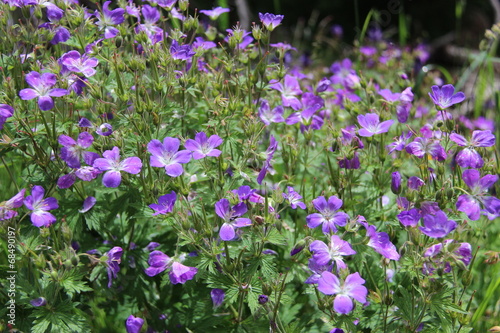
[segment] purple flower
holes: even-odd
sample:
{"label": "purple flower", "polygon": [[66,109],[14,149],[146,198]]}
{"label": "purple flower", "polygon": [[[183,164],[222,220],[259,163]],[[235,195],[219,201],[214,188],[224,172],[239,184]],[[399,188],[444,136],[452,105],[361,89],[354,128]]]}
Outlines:
{"label": "purple flower", "polygon": [[405,148],[407,140],[410,139],[413,134],[411,131],[407,131],[409,132],[403,132],[401,136],[397,139],[395,139],[395,141],[385,147],[389,148],[389,152],[387,153],[391,154],[394,150],[401,151]]}
{"label": "purple flower", "polygon": [[373,248],[377,252],[383,256],[388,259],[395,260],[400,260],[400,256],[395,245],[391,242],[389,237],[387,233],[383,232],[377,232],[375,226],[368,224],[363,216],[358,216],[358,220],[366,229],[366,235],[370,238],[367,245]]}
{"label": "purple flower", "polygon": [[282,193],[283,198],[289,201],[290,204],[292,209],[297,209],[295,208],[299,207],[302,209],[306,209],[306,205],[301,201],[302,197],[302,196],[293,189],[293,187],[288,186],[287,189],[287,193]]}
{"label": "purple flower", "polygon": [[91,58],[84,54],[82,57],[78,51],[74,50],[62,55],[60,59],[60,63],[66,67],[70,71],[83,74],[85,77],[89,77],[93,76],[96,72],[95,68],[98,64],[98,59],[93,57]]}
{"label": "purple flower", "polygon": [[241,186],[236,190],[232,190],[232,192],[238,195],[240,201],[247,201],[255,203],[264,203],[264,198],[255,192],[257,192],[257,190],[255,189],[251,189],[250,186],[245,185]]}
{"label": "purple flower", "polygon": [[139,333],[144,323],[144,319],[137,317],[132,316],[134,315],[130,315],[127,319],[125,323],[127,333]]}
{"label": "purple flower", "polygon": [[187,45],[179,45],[177,41],[173,39],[170,49],[171,57],[176,60],[190,60],[196,53],[192,51],[191,46],[186,44]]}
{"label": "purple flower", "polygon": [[35,299],[34,299],[30,301],[30,304],[35,307],[45,306],[47,303],[46,299],[44,297],[40,297]]}
{"label": "purple flower", "polygon": [[121,182],[121,175],[120,171],[124,171],[131,174],[137,174],[141,171],[142,165],[141,160],[137,157],[129,157],[120,162],[120,152],[118,147],[113,147],[113,150],[108,150],[103,153],[104,158],[98,158],[93,162],[93,167],[97,168],[101,171],[106,171],[103,177],[102,181],[105,187],[114,188],[119,186]]}
{"label": "purple flower", "polygon": [[357,252],[353,250],[348,242],[341,239],[336,235],[332,235],[330,239],[330,243],[328,247],[324,242],[317,240],[313,241],[310,245],[310,251],[314,253],[312,259],[320,265],[327,265],[333,260],[337,266],[337,270],[344,269],[348,267],[344,262],[342,256],[353,255]]}
{"label": "purple flower", "polygon": [[458,152],[455,158],[455,160],[459,166],[465,168],[469,167],[474,168],[480,168],[484,166],[484,162],[481,156],[474,148],[479,147],[490,147],[495,145],[496,140],[495,136],[489,130],[483,131],[475,130],[477,131],[473,131],[472,138],[470,142],[466,140],[463,136],[453,133],[450,136],[450,140],[454,141],[458,146],[467,147]]}
{"label": "purple flower", "polygon": [[172,190],[171,193],[160,196],[158,200],[158,204],[151,204],[148,206],[156,212],[152,215],[155,216],[161,214],[165,215],[166,214],[172,212],[176,201],[176,193]]}
{"label": "purple flower", "polygon": [[330,196],[327,202],[324,196],[320,196],[312,201],[314,206],[319,213],[314,213],[307,216],[306,219],[308,227],[315,228],[321,224],[323,233],[337,232],[336,226],[345,226],[349,218],[347,214],[343,212],[337,212],[343,204],[342,200],[335,196]]}
{"label": "purple flower", "polygon": [[257,181],[259,185],[261,184],[268,170],[272,167],[271,162],[278,145],[278,143],[275,139],[274,136],[271,135],[270,139],[270,143],[266,151],[266,156],[267,154],[266,160],[257,178]]}
{"label": "purple flower", "polygon": [[88,159],[92,157],[87,155],[95,155],[96,153],[88,152],[84,151],[92,145],[94,139],[90,133],[86,132],[83,132],[79,134],[77,142],[71,137],[64,135],[59,135],[58,141],[62,146],[60,158],[65,161],[67,165],[71,168],[81,168],[81,163],[80,161],[82,157],[87,156]]}
{"label": "purple flower", "polygon": [[185,266],[180,263],[176,261],[174,261],[171,267],[171,269],[169,273],[169,277],[172,284],[179,284],[177,283],[183,284],[187,281],[193,279],[197,272],[197,268]]}
{"label": "purple flower", "polygon": [[109,5],[112,1],[105,1],[102,8],[102,15],[99,11],[95,11],[95,15],[98,19],[97,24],[101,30],[104,30],[104,38],[107,39],[116,37],[120,31],[116,28],[112,26],[118,25],[124,22],[125,18],[124,17],[125,10],[121,8],[117,8],[113,10],[109,10]]}
{"label": "purple flower", "polygon": [[275,107],[272,111],[267,100],[263,99],[262,98],[261,103],[261,104],[259,108],[259,116],[262,121],[267,125],[270,125],[270,123],[278,123],[286,121],[284,120],[283,115],[284,111],[283,106],[279,105]]}
{"label": "purple flower", "polygon": [[393,102],[398,101],[401,95],[401,93],[394,93],[389,89],[383,89],[378,91],[378,94],[383,97],[386,101],[391,102]]}
{"label": "purple flower", "polygon": [[397,171],[395,172],[393,172],[391,176],[391,190],[393,193],[397,195],[401,193],[401,174]]}
{"label": "purple flower", "polygon": [[432,238],[441,238],[446,236],[455,229],[457,225],[455,221],[449,219],[443,211],[437,211],[434,215],[426,214],[423,217],[423,221],[424,227],[420,227],[421,232],[428,236]]}
{"label": "purple flower", "polygon": [[217,7],[210,10],[200,10],[199,12],[203,14],[208,16],[210,19],[214,21],[222,14],[230,11],[230,9],[228,8]]}
{"label": "purple flower", "polygon": [[258,296],[258,302],[260,305],[264,305],[265,304],[269,301],[269,297],[266,295],[263,294]]}
{"label": "purple flower", "polygon": [[395,120],[388,120],[381,123],[380,122],[378,114],[373,113],[369,113],[364,115],[358,115],[357,119],[359,123],[363,128],[359,129],[358,132],[359,135],[365,137],[370,137],[374,135],[383,133],[388,132],[390,128],[394,121]]}
{"label": "purple flower", "polygon": [[180,144],[179,138],[166,137],[163,142],[163,144],[158,140],[155,139],[149,142],[147,148],[152,155],[150,158],[150,164],[154,167],[164,167],[167,175],[174,177],[180,176],[184,172],[182,165],[189,162],[191,158],[191,152],[187,150],[178,151]]}
{"label": "purple flower", "polygon": [[108,258],[106,263],[107,263],[108,283],[108,288],[111,288],[112,283],[112,279],[117,278],[117,275],[120,270],[119,264],[121,263],[121,257],[123,253],[123,249],[120,247],[114,247],[106,254],[105,254]]}
{"label": "purple flower", "polygon": [[446,152],[442,146],[440,145],[439,141],[431,139],[420,137],[416,137],[414,141],[407,145],[405,149],[408,153],[416,156],[420,158],[424,157],[426,153],[427,154],[431,155],[433,159],[440,161],[444,161],[447,156]]}
{"label": "purple flower", "polygon": [[283,15],[277,15],[269,13],[264,13],[266,14],[259,13],[259,18],[264,26],[267,30],[272,31],[279,25],[280,25],[284,17]]}
{"label": "purple flower", "polygon": [[425,185],[425,182],[421,179],[420,178],[415,176],[411,176],[408,180],[408,188],[412,190],[419,190],[421,186]]}
{"label": "purple flower", "polygon": [[330,86],[332,82],[327,78],[324,78],[319,81],[316,89],[316,93],[324,92],[325,91],[330,88]]}
{"label": "purple flower", "polygon": [[212,289],[210,293],[214,308],[218,308],[223,302],[225,297],[225,293],[223,289],[215,288],[216,289]]}
{"label": "purple flower", "polygon": [[79,210],[80,213],[85,213],[88,211],[95,205],[96,201],[97,201],[95,197],[89,196],[84,200],[82,209]]}
{"label": "purple flower", "polygon": [[47,211],[59,208],[58,202],[54,197],[50,197],[43,199],[45,192],[44,188],[40,186],[34,186],[32,189],[31,194],[24,199],[24,204],[28,209],[32,211],[31,216],[31,221],[35,227],[48,227],[56,221],[56,217]]}
{"label": "purple flower", "polygon": [[103,123],[97,128],[96,133],[99,135],[104,136],[108,136],[112,134],[113,130],[112,125],[111,125],[107,123]]}
{"label": "purple flower", "polygon": [[302,105],[298,98],[295,96],[302,94],[302,90],[300,88],[297,78],[289,75],[285,75],[284,81],[283,83],[279,82],[274,83],[270,85],[270,88],[277,90],[281,93],[282,102],[284,107],[290,107],[297,111],[301,109]]}
{"label": "purple flower", "polygon": [[204,132],[200,132],[195,135],[195,139],[187,139],[184,145],[186,149],[192,152],[193,159],[198,160],[203,158],[207,156],[218,157],[221,153],[221,151],[214,148],[221,145],[223,141],[219,136],[215,135],[211,135],[208,139]]}
{"label": "purple flower", "polygon": [[180,283],[183,284],[187,281],[192,279],[197,272],[197,268],[191,267],[186,266],[177,261],[160,251],[152,251],[150,255],[148,262],[150,266],[144,271],[148,276],[152,277],[159,274],[168,269],[169,271],[169,278],[172,284],[176,284]]}
{"label": "purple flower", "polygon": [[496,215],[500,214],[500,198],[485,195],[490,187],[498,180],[498,175],[486,175],[480,179],[480,171],[473,169],[468,169],[463,172],[462,177],[465,183],[470,189],[470,194],[464,194],[459,196],[456,205],[457,210],[463,212],[472,220],[479,220],[481,205],[483,205],[486,212]]}
{"label": "purple flower", "polygon": [[348,314],[353,310],[354,306],[352,299],[354,299],[363,304],[366,303],[366,298],[368,291],[364,285],[365,281],[358,272],[348,275],[344,282],[341,284],[340,280],[333,274],[327,271],[322,274],[322,275],[318,282],[318,290],[327,295],[331,295],[335,294],[337,295],[334,300],[333,307],[336,312],[340,314]]}
{"label": "purple flower", "polygon": [[3,220],[7,220],[12,218],[18,215],[18,213],[12,209],[21,207],[23,204],[24,199],[25,189],[20,190],[18,193],[8,200],[3,202],[0,202],[0,221]]}
{"label": "purple flower", "polygon": [[220,229],[219,234],[220,238],[225,241],[229,241],[235,238],[235,228],[250,226],[252,224],[250,218],[243,218],[239,217],[247,212],[247,206],[242,202],[232,207],[230,205],[229,200],[224,198],[215,203],[215,210],[217,215],[224,220],[224,222]]}
{"label": "purple flower", "polygon": [[308,263],[308,267],[311,271],[313,274],[309,277],[306,279],[305,283],[308,284],[317,284],[323,273],[327,271],[329,272],[333,269],[333,264],[331,265],[321,265],[311,258]]}
{"label": "purple flower", "polygon": [[397,217],[401,224],[402,224],[406,227],[416,227],[421,217],[421,215],[418,210],[419,209],[413,208],[412,209],[404,211],[397,215]]}
{"label": "purple flower", "polygon": [[429,95],[433,101],[437,108],[442,110],[447,108],[455,104],[460,103],[465,100],[465,96],[463,92],[459,92],[455,94],[455,89],[453,85],[449,84],[441,87],[441,88],[435,85],[431,87],[432,91]]}
{"label": "purple flower", "polygon": [[399,98],[400,103],[396,106],[396,112],[398,120],[401,123],[405,123],[407,120],[412,106],[411,102],[412,103],[414,96],[411,90],[411,87],[407,87],[401,94]]}
{"label": "purple flower", "polygon": [[25,75],[26,82],[33,88],[22,89],[19,93],[20,98],[23,100],[30,100],[38,97],[38,105],[42,111],[46,111],[51,109],[54,107],[54,103],[52,97],[60,97],[68,94],[68,91],[66,89],[56,88],[52,88],[56,83],[56,78],[55,74],[51,73],[44,73],[41,75],[37,72],[33,71]]}
{"label": "purple flower", "polygon": [[352,159],[348,159],[347,157],[339,160],[338,163],[340,168],[349,169],[359,169],[360,167],[360,162],[358,154],[358,152],[354,152],[354,157],[353,155]]}
{"label": "purple flower", "polygon": [[158,247],[160,246],[160,244],[156,242],[151,242],[146,246],[146,250],[151,252],[152,251]]}
{"label": "purple flower", "polygon": [[0,104],[0,130],[4,129],[3,128],[3,126],[7,119],[13,115],[14,111],[13,107],[9,106],[11,105],[4,104]]}
{"label": "purple flower", "polygon": [[160,12],[154,7],[147,5],[142,6],[142,12],[144,19],[144,23],[138,25],[135,31],[138,33],[142,31],[147,35],[151,43],[151,44],[155,44],[163,40],[164,31],[160,27],[156,26],[156,22],[160,19]]}

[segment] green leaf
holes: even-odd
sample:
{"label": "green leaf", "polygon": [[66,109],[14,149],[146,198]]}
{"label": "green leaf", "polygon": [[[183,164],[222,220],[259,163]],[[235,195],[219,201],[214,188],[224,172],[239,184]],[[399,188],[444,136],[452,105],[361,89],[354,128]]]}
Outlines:
{"label": "green leaf", "polygon": [[60,284],[65,290],[68,296],[71,298],[76,294],[88,291],[92,291],[92,288],[86,285],[86,282],[81,280],[85,278],[85,274],[76,270],[68,271],[63,273],[60,279]]}

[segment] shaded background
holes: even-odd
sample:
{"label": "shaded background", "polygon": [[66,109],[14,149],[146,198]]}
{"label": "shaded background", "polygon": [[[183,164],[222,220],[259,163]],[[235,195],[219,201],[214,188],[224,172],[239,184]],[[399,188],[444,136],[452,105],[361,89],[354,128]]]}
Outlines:
{"label": "shaded background", "polygon": [[[456,45],[476,49],[486,30],[500,19],[500,0],[351,0],[347,1],[315,0],[223,0],[214,1],[191,0],[190,8],[207,9],[218,6],[231,8],[230,18],[228,23],[231,28],[235,22],[240,21],[248,27],[251,22],[258,22],[258,12],[266,12],[285,15],[282,26],[273,33],[275,38],[291,43],[295,46],[299,44],[307,48],[307,44],[312,42],[316,34],[322,32],[330,33],[330,28],[334,23],[342,26],[344,33],[342,39],[349,44],[356,38],[368,14],[372,8],[376,10],[372,18],[372,24],[378,25],[384,32],[384,38],[388,38],[401,43],[408,44],[423,42],[429,44],[434,51],[439,50],[443,45],[452,43]],[[403,25],[406,30],[405,35],[401,37],[400,32]],[[247,10],[242,13],[241,8],[247,4]],[[435,56],[439,58],[439,54],[435,52]]]}

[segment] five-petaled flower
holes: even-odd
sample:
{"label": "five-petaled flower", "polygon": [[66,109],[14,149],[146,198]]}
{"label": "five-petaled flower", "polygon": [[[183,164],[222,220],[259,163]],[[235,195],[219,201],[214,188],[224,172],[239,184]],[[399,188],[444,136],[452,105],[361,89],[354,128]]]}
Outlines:
{"label": "five-petaled flower", "polygon": [[147,149],[152,155],[150,158],[150,165],[154,167],[161,167],[165,168],[166,174],[172,177],[178,177],[185,171],[181,165],[189,162],[191,158],[191,152],[187,150],[177,151],[179,150],[180,142],[178,138],[167,137],[163,140],[163,144],[158,140],[154,139],[148,143]]}
{"label": "five-petaled flower", "polygon": [[431,87],[432,93],[429,92],[429,95],[433,101],[437,108],[443,110],[455,104],[460,103],[465,100],[465,94],[462,92],[454,93],[455,89],[453,85],[448,84],[441,87],[441,88],[435,85]]}
{"label": "five-petaled flower", "polygon": [[492,187],[498,179],[498,175],[486,175],[481,178],[479,170],[469,169],[463,172],[462,177],[465,183],[470,189],[470,194],[464,194],[459,196],[456,205],[457,210],[463,212],[472,220],[478,220],[480,216],[481,206],[482,204],[486,212],[496,215],[500,215],[500,201],[497,197],[485,195],[490,187]]}
{"label": "five-petaled flower", "polygon": [[30,100],[38,97],[38,104],[41,110],[44,111],[51,110],[54,106],[54,102],[52,97],[60,97],[68,94],[68,91],[66,89],[58,88],[52,88],[56,83],[56,78],[55,74],[51,73],[45,73],[41,74],[35,71],[31,71],[33,72],[27,73],[25,78],[27,83],[32,87],[30,88],[22,89],[19,93],[20,98],[23,100]]}
{"label": "five-petaled flower", "polygon": [[203,158],[207,156],[218,157],[221,153],[220,149],[214,149],[221,145],[223,141],[220,137],[216,135],[212,135],[208,138],[204,132],[200,132],[195,135],[195,139],[187,139],[184,145],[186,149],[192,152],[193,159],[198,160]]}
{"label": "five-petaled flower", "polygon": [[[160,251],[156,250],[152,252],[151,251],[148,263],[150,266],[145,271],[146,274],[151,277],[155,276],[161,273],[166,270],[169,270],[169,278],[172,284],[183,284],[187,281],[193,279],[197,272],[197,268],[185,266],[178,261],[172,258]],[[182,261],[182,258],[178,259]]]}
{"label": "five-petaled flower", "polygon": [[32,210],[31,217],[31,221],[35,227],[48,227],[56,221],[56,217],[47,211],[59,208],[58,201],[53,197],[44,198],[45,191],[43,187],[39,186],[34,186],[32,190],[31,195],[27,196],[24,200],[24,205],[30,210]]}
{"label": "five-petaled flower", "polygon": [[250,218],[241,218],[240,216],[244,215],[247,211],[247,207],[245,203],[241,202],[231,208],[229,200],[224,198],[215,203],[215,210],[216,214],[224,220],[224,222],[220,229],[219,234],[220,238],[225,241],[229,241],[235,238],[235,228],[250,226],[252,224]]}
{"label": "five-petaled flower", "polygon": [[358,130],[358,135],[365,137],[370,137],[374,135],[388,132],[390,128],[394,121],[395,120],[389,120],[380,122],[378,114],[373,113],[369,113],[364,115],[358,115],[357,119],[359,123],[362,128]]}
{"label": "five-petaled flower", "polygon": [[264,13],[266,14],[259,13],[259,18],[264,26],[267,30],[272,31],[279,25],[280,25],[284,17],[284,15],[277,15],[269,13]]}
{"label": "five-petaled flower", "polygon": [[177,198],[175,192],[171,190],[171,193],[160,196],[158,200],[158,204],[150,204],[149,207],[154,210],[153,216],[161,214],[166,214],[172,212],[174,206]]}
{"label": "five-petaled flower", "polygon": [[366,303],[366,298],[368,291],[364,285],[365,281],[358,272],[348,275],[343,283],[341,283],[337,276],[325,270],[322,274],[318,282],[318,290],[327,295],[331,295],[336,294],[333,304],[334,311],[340,314],[348,314],[353,310],[354,306],[351,298],[352,298],[363,304]]}
{"label": "five-petaled flower", "polygon": [[317,262],[318,265],[327,265],[333,260],[337,266],[337,270],[344,269],[348,267],[344,262],[342,256],[353,255],[357,253],[354,251],[348,242],[343,240],[337,235],[332,235],[330,238],[330,244],[326,245],[323,241],[317,240],[313,241],[310,246],[310,251],[314,253],[312,259]]}
{"label": "five-petaled flower", "polygon": [[450,134],[450,140],[454,141],[458,146],[467,147],[458,152],[455,158],[455,160],[459,166],[465,168],[469,167],[474,168],[483,168],[484,162],[481,156],[474,148],[479,147],[490,147],[495,145],[496,140],[495,135],[488,130],[477,130],[473,132],[471,141],[468,141],[461,135],[454,133]]}
{"label": "five-petaled flower", "polygon": [[345,226],[349,218],[347,214],[343,212],[337,212],[342,207],[343,201],[337,197],[333,196],[329,197],[328,202],[326,200],[324,196],[320,196],[312,201],[314,206],[320,213],[314,213],[307,216],[306,219],[308,227],[315,228],[321,224],[322,224],[322,231],[325,233],[333,232],[337,232],[336,226]]}
{"label": "five-petaled flower", "polygon": [[7,220],[12,218],[18,215],[18,213],[14,210],[12,209],[21,207],[23,204],[24,199],[25,189],[23,189],[15,195],[10,199],[6,201],[2,202],[0,202],[0,221],[3,220]]}
{"label": "five-petaled flower", "polygon": [[120,171],[124,171],[131,174],[138,174],[142,168],[142,164],[141,160],[137,157],[129,157],[120,162],[120,152],[118,147],[114,147],[112,150],[108,150],[103,153],[104,158],[99,158],[94,161],[93,166],[98,169],[107,172],[103,175],[103,179],[102,181],[105,187],[114,188],[119,186],[121,182],[121,175]]}

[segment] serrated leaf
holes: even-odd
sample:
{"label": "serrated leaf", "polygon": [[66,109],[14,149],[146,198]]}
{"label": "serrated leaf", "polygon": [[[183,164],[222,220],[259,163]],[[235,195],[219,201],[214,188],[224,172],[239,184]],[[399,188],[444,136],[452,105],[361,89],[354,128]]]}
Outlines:
{"label": "serrated leaf", "polygon": [[61,277],[59,283],[65,290],[68,296],[71,298],[76,294],[88,291],[92,291],[91,287],[87,286],[86,282],[81,280],[85,277],[85,274],[81,272],[75,271],[77,270],[73,270],[68,272],[64,272]]}
{"label": "serrated leaf", "polygon": [[265,242],[277,245],[286,245],[287,243],[287,239],[276,229],[272,229],[270,233],[264,239]]}

